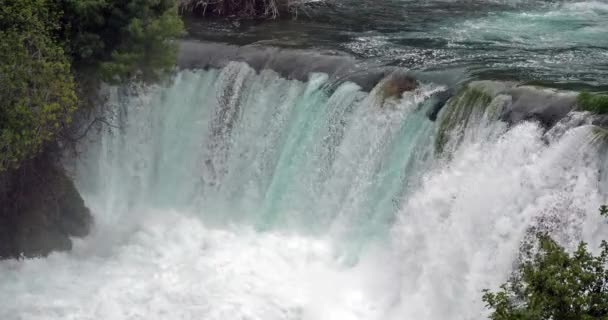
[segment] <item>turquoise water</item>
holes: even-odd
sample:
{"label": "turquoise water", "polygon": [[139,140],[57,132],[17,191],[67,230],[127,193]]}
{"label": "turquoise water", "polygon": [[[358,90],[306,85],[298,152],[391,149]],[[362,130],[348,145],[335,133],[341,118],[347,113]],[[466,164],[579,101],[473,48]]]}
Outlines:
{"label": "turquoise water", "polygon": [[[316,234],[339,228],[341,237],[356,238],[387,234],[401,197],[407,189],[408,182],[431,155],[434,123],[426,116],[432,106],[430,96],[447,89],[429,83],[399,99],[393,98],[382,99],[381,94],[375,90],[368,94],[350,82],[331,89],[326,74],[312,74],[308,82],[284,80],[270,70],[258,74],[244,63],[232,63],[220,71],[186,71],[179,74],[172,85],[163,90],[143,89],[128,97],[115,92],[116,123],[124,123],[124,132],[119,135],[102,136],[102,149],[93,152],[109,152],[99,156],[108,158],[99,164],[101,177],[83,188],[91,188],[91,193],[112,194],[105,210],[111,211],[118,206],[147,204],[157,207],[177,207],[198,211],[214,224],[247,223],[262,231],[279,228]],[[125,177],[135,178],[124,183],[117,183]]]}
{"label": "turquoise water", "polygon": [[463,78],[532,81],[573,89],[583,87],[601,91],[607,91],[608,75],[608,1],[533,1],[529,0],[461,1],[438,0],[416,1],[396,0],[384,1],[379,6],[377,1],[350,0],[332,2],[331,7],[319,6],[308,9],[307,14],[300,14],[297,20],[272,23],[258,23],[243,21],[233,23],[194,21],[188,25],[193,38],[241,44],[260,44],[284,47],[347,52],[362,59],[419,71],[438,70],[450,70],[461,73]]}
{"label": "turquoise water", "polygon": [[[606,2],[469,1],[388,1],[381,7],[362,0],[356,8],[345,1],[333,8],[335,16],[311,7],[310,18],[262,25],[244,22],[235,28],[214,21],[207,25],[227,42],[268,44],[317,50],[341,50],[357,55],[360,60],[420,71],[420,87],[393,97],[384,97],[387,76],[368,92],[350,81],[337,81],[333,74],[313,73],[291,80],[276,72],[238,62],[203,70],[181,70],[161,84],[102,88],[108,100],[101,108],[110,126],[98,128],[79,145],[79,157],[64,161],[96,220],[91,236],[75,240],[73,252],[55,253],[46,258],[0,261],[0,319],[128,319],[285,320],[488,319],[481,297],[483,288],[495,288],[510,277],[531,227],[543,228],[570,250],[582,239],[594,250],[608,233],[608,227],[595,212],[608,198],[606,145],[596,138],[592,115],[574,110],[549,130],[535,121],[504,122],[501,116],[514,97],[505,88],[516,84],[490,81],[474,82],[466,87],[483,91],[483,99],[456,98],[446,103],[434,122],[429,119],[441,94],[448,90],[467,91],[442,85],[445,76],[456,74],[459,79],[504,78],[601,89],[606,83]],[[528,88],[533,94],[556,94],[549,89]],[[574,92],[560,92],[559,97],[574,97]],[[203,32],[196,37],[214,38]],[[289,66],[302,71],[308,66]]]}
{"label": "turquoise water", "polygon": [[[435,122],[428,120],[434,94],[448,89],[429,82],[399,97],[382,98],[383,81],[368,94],[352,83],[329,83],[327,74],[311,74],[306,81],[287,80],[268,70],[257,73],[244,63],[232,63],[221,69],[182,71],[164,84],[149,87],[107,88],[106,117],[115,126],[102,128],[82,143],[81,156],[68,166],[96,220],[92,235],[76,241],[72,253],[56,253],[47,258],[0,262],[0,318],[5,319],[306,319],[484,319],[487,313],[481,300],[481,289],[496,287],[508,278],[530,226],[543,226],[568,248],[585,239],[595,249],[608,230],[595,211],[606,199],[605,163],[601,144],[592,143],[593,128],[586,113],[574,112],[548,132],[532,121],[509,126],[497,118],[506,95],[498,95],[487,105],[469,106],[467,101],[448,103]],[[458,121],[443,126],[451,109],[464,116]],[[439,134],[447,136],[442,152],[436,149]],[[489,90],[502,84],[484,83]]]}

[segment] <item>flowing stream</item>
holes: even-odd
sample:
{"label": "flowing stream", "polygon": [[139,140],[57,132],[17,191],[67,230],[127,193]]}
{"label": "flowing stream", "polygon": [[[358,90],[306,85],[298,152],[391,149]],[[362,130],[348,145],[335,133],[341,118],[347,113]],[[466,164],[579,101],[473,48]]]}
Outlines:
{"label": "flowing stream", "polygon": [[[586,113],[573,111],[548,131],[535,121],[506,122],[500,117],[507,99],[503,94],[489,95],[487,100],[457,99],[467,93],[466,87],[444,106],[435,121],[430,120],[440,94],[452,88],[425,79],[416,90],[394,97],[384,95],[387,77],[368,93],[350,81],[335,83],[328,74],[310,73],[305,80],[287,79],[272,70],[255,70],[243,62],[232,62],[223,67],[180,71],[161,85],[107,88],[106,118],[111,123],[83,141],[81,156],[65,163],[96,220],[91,236],[76,241],[73,252],[52,254],[47,258],[0,262],[0,319],[147,319],[373,320],[378,319],[486,319],[487,313],[481,298],[483,288],[495,288],[507,279],[517,264],[520,248],[534,227],[546,228],[568,249],[583,239],[595,250],[608,231],[596,209],[608,199],[606,144]],[[484,91],[492,91],[499,83],[481,82]]]}

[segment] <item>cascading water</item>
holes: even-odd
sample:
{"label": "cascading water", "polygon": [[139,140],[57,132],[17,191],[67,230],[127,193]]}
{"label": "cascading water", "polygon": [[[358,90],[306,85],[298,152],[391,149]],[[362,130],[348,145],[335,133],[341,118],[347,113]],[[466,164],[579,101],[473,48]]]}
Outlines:
{"label": "cascading water", "polygon": [[[399,100],[383,96],[379,89],[367,94],[351,83],[344,83],[328,94],[328,76],[314,73],[308,82],[286,81],[271,71],[256,72],[245,64],[233,63],[220,70],[182,72],[168,88],[148,88],[137,91],[133,95],[113,93],[114,122],[121,128],[101,134],[99,148],[95,145],[89,154],[92,160],[82,161],[83,193],[102,198],[91,202],[102,206],[95,210],[118,213],[106,224],[111,228],[124,218],[122,214],[127,211],[169,207],[194,212],[208,224],[247,224],[260,231],[280,229],[295,232],[341,237],[352,245],[385,236],[410,179],[432,153],[433,123],[426,117],[434,94],[446,88],[429,84]],[[91,179],[92,172],[97,172],[100,177]]]}
{"label": "cascading water", "polygon": [[232,63],[221,69],[179,72],[168,84],[150,87],[110,89],[107,118],[114,126],[105,128],[87,142],[74,170],[80,190],[97,218],[93,235],[76,243],[73,253],[56,253],[46,259],[1,262],[0,319],[484,319],[481,289],[495,287],[509,276],[518,257],[519,248],[530,227],[543,223],[566,246],[585,239],[594,248],[607,228],[594,213],[605,200],[605,163],[600,153],[601,143],[592,143],[592,125],[571,125],[585,122],[586,114],[574,113],[546,133],[536,122],[505,123],[497,116],[508,99],[500,94],[451,99],[434,123],[426,116],[433,110],[435,94],[447,89],[428,82],[396,99],[382,95],[388,78],[368,94],[350,81],[337,85],[325,74],[311,74],[307,81],[287,80],[272,71],[255,71],[243,63]]}

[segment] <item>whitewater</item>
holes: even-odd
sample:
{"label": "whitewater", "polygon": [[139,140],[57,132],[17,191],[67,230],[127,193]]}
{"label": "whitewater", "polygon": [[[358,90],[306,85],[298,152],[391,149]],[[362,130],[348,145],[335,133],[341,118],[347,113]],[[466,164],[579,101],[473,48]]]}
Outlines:
{"label": "whitewater", "polygon": [[[585,240],[594,251],[608,233],[608,225],[599,216],[597,207],[608,202],[607,133],[596,126],[598,118],[586,112],[572,111],[551,126],[528,118],[511,121],[504,115],[515,99],[505,87],[517,85],[508,81],[468,81],[472,79],[540,80],[567,88],[572,84],[598,89],[605,88],[608,4],[604,1],[479,1],[391,1],[370,8],[366,18],[347,0],[335,10],[354,11],[352,21],[339,21],[331,28],[322,23],[279,22],[279,28],[262,24],[231,34],[240,41],[269,45],[255,37],[268,32],[296,47],[346,51],[354,57],[254,47],[203,44],[207,53],[249,59],[181,69],[159,84],[102,88],[106,102],[98,107],[107,125],[97,127],[79,144],[77,156],[67,154],[64,163],[96,221],[89,237],[74,240],[74,250],[43,258],[0,261],[0,320],[69,319],[133,320],[137,319],[384,320],[482,320],[488,315],[481,298],[483,289],[495,289],[509,278],[520,262],[520,250],[538,229],[547,232],[568,250]],[[384,94],[392,78],[388,74],[368,88],[349,75],[377,64],[390,65],[392,71],[417,75],[419,87],[395,97]],[[522,91],[559,99],[574,99],[574,92],[530,87]],[[265,54],[271,62],[253,66]],[[214,26],[205,29],[229,39]],[[194,57],[207,63],[218,57]],[[315,36],[304,38],[302,29]]]}
{"label": "whitewater", "polygon": [[[287,80],[271,70],[257,72],[244,63],[232,63],[221,69],[182,71],[162,85],[109,88],[105,107],[110,123],[84,143],[82,153],[75,161],[65,161],[97,222],[91,236],[76,241],[72,253],[53,253],[47,258],[0,262],[0,319],[483,319],[486,315],[480,292],[504,282],[517,265],[519,248],[533,226],[546,228],[567,248],[584,239],[595,249],[608,230],[596,212],[606,199],[606,162],[603,142],[595,138],[588,113],[572,112],[548,132],[533,120],[509,124],[495,117],[504,97],[499,95],[488,105],[458,117],[467,120],[443,129],[448,110],[469,110],[466,105],[448,101],[435,122],[428,119],[436,94],[448,88],[428,82],[398,98],[381,98],[382,82],[368,94],[351,81],[337,84],[326,74],[311,74],[307,81]],[[450,137],[439,148],[438,135]]]}

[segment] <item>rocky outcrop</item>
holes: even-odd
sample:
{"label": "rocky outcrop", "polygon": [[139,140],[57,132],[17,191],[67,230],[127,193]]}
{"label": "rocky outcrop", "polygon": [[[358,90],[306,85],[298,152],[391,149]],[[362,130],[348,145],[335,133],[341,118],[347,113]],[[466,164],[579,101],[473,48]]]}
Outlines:
{"label": "rocky outcrop", "polygon": [[49,153],[44,153],[34,159],[26,161],[18,169],[0,174],[0,258],[31,257],[44,256],[53,251],[63,251],[70,250],[72,246],[71,237],[82,237],[88,234],[92,221],[92,216],[74,185],[63,169]]}
{"label": "rocky outcrop", "polygon": [[469,83],[463,88],[451,99],[452,103],[461,105],[460,108],[468,108],[471,103],[468,99],[461,101],[460,97],[465,96],[473,90],[478,93],[475,97],[480,95],[486,98],[485,106],[489,106],[491,102],[500,96],[504,103],[501,103],[499,119],[504,121],[510,124],[514,124],[522,121],[536,121],[541,124],[546,128],[550,128],[563,118],[571,111],[577,107],[576,92],[566,91],[549,88],[521,85],[515,82],[489,81],[474,81]]}
{"label": "rocky outcrop", "polygon": [[[436,143],[436,150],[441,153],[448,140],[454,137],[457,145],[467,125],[471,123],[476,123],[482,120],[489,121],[501,120],[511,125],[524,121],[535,121],[546,129],[550,129],[577,107],[577,93],[549,88],[521,85],[515,82],[497,81],[471,81],[451,97],[436,117],[439,122]],[[432,112],[428,117],[433,120]]]}

